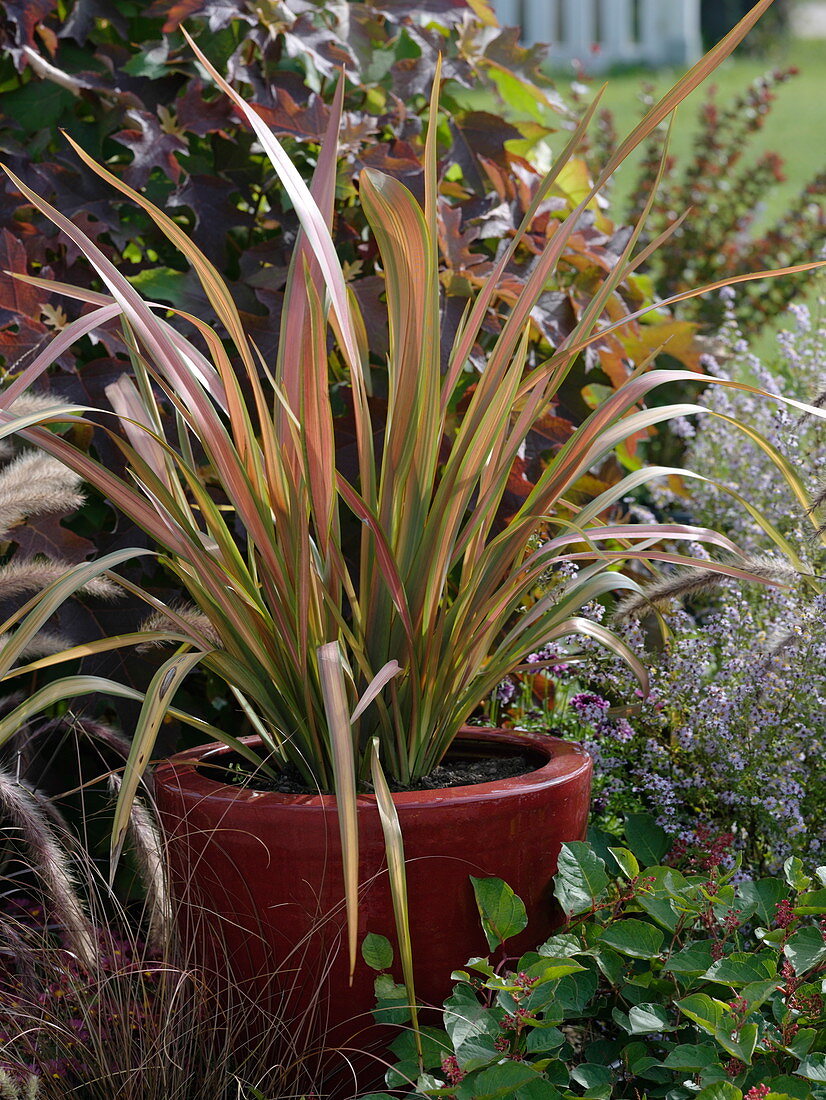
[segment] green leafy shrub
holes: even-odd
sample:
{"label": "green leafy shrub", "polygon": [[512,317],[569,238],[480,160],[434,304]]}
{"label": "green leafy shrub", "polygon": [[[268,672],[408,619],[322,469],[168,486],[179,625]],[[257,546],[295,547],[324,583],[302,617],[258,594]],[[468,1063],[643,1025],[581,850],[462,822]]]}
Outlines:
{"label": "green leafy shrub", "polygon": [[[398,1062],[387,1071],[386,1084],[403,1095],[483,1100],[506,1096],[526,1100],[607,1100],[622,1097],[717,1100],[820,1100],[826,1093],[826,1020],[823,997],[826,962],[826,867],[812,880],[795,858],[786,862],[783,877],[752,881],[721,868],[719,844],[683,857],[680,868],[669,858],[670,840],[651,818],[641,815],[626,818],[624,846],[606,846],[606,837],[564,845],[553,892],[569,921],[562,931],[519,959],[507,957],[507,939],[524,928],[524,909],[508,887],[498,879],[473,880],[492,956],[472,959],[452,976],[457,984],[444,1006],[441,1027],[427,1028],[422,1038],[422,1065],[418,1065],[414,1033],[403,1030],[391,1046]],[[366,954],[386,968],[388,951],[372,941]],[[385,975],[376,980],[379,994],[389,989]],[[389,1093],[371,1093],[369,1100],[389,1100]]]}
{"label": "green leafy shrub", "polygon": [[[673,155],[646,228],[648,239],[656,237],[685,210],[691,210],[668,244],[653,255],[647,269],[657,295],[666,298],[700,282],[757,269],[772,263],[794,264],[820,248],[826,223],[826,169],[807,182],[780,220],[766,228],[754,229],[764,195],[783,180],[783,157],[773,151],[749,158],[750,143],[763,126],[780,87],[798,73],[794,68],[771,70],[748,86],[743,93],[725,105],[717,102],[713,86],[699,109],[697,130],[690,156],[682,164]],[[751,332],[781,312],[805,283],[805,275],[745,289],[737,297],[737,317]],[[622,217],[633,222],[643,208],[647,185],[659,168],[667,133],[663,127],[652,135],[645,149],[627,210],[622,211]],[[708,298],[687,303],[680,314],[713,332],[723,321],[723,309],[719,300]],[[595,164],[614,147],[610,118],[605,118],[591,158]],[[652,103],[650,86],[643,87],[642,104]]]}

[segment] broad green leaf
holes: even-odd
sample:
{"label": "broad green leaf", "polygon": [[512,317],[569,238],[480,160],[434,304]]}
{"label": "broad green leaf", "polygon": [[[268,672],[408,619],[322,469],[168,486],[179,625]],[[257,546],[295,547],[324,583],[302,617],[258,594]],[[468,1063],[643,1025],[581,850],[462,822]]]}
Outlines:
{"label": "broad green leaf", "polygon": [[776,992],[778,983],[777,978],[748,983],[740,989],[740,994],[746,1001],[748,1005],[748,1011],[752,1012],[759,1008],[764,1002]]}
{"label": "broad green leaf", "polygon": [[705,973],[712,964],[711,945],[709,941],[700,941],[689,944],[673,954],[663,968],[665,972],[677,974],[699,975]]}
{"label": "broad green leaf", "polygon": [[811,877],[805,873],[802,861],[799,857],[794,856],[786,859],[783,866],[785,880],[791,888],[797,891],[806,891],[811,884]]}
{"label": "broad green leaf", "polygon": [[[546,1077],[550,1069],[546,1068],[543,1076],[539,1077],[518,1089],[514,1096],[514,1100],[562,1100],[562,1095]],[[467,0],[472,5],[479,0]]]}
{"label": "broad green leaf", "polygon": [[628,846],[641,862],[643,867],[658,865],[672,845],[672,840],[650,814],[626,814],[624,831]]}
{"label": "broad green leaf", "polygon": [[741,883],[738,887],[738,894],[746,903],[755,905],[755,910],[763,924],[769,927],[773,924],[776,914],[776,907],[779,902],[788,896],[788,890],[778,878],[766,878],[755,882],[749,881]]}
{"label": "broad green leaf", "polygon": [[511,1061],[507,1061],[502,1064],[486,1069],[462,1082],[456,1095],[458,1100],[511,1100],[519,1088],[527,1085],[540,1077],[530,1064]]}
{"label": "broad green leaf", "polygon": [[639,875],[640,867],[637,858],[627,848],[621,847],[611,847],[609,850],[614,859],[624,874],[628,879],[634,879]]}
{"label": "broad green leaf", "polygon": [[410,1023],[410,1010],[406,988],[403,984],[395,982],[390,974],[380,974],[375,978],[374,987],[377,1002],[373,1010],[373,1017],[380,1023],[403,1025]]}
{"label": "broad green leaf", "polygon": [[764,980],[776,974],[776,965],[772,951],[763,951],[758,954],[742,953],[734,953],[712,963],[705,974],[706,979],[737,987]]}
{"label": "broad green leaf", "polygon": [[608,925],[602,933],[601,942],[607,944],[623,954],[636,958],[651,959],[656,957],[661,950],[664,938],[663,932],[651,924],[634,918],[627,918]]}
{"label": "broad green leaf", "polygon": [[456,1052],[470,1040],[486,1037],[494,1037],[499,1033],[498,1025],[490,1012],[480,1004],[471,990],[459,987],[444,1004],[444,1025]]}
{"label": "broad green leaf", "polygon": [[578,1015],[585,1011],[596,991],[599,983],[598,975],[588,969],[568,976],[560,980],[557,987],[553,1005],[564,1013]]}
{"label": "broad green leaf", "polygon": [[803,1058],[808,1055],[818,1034],[817,1030],[813,1028],[803,1028],[796,1033],[793,1040],[789,1045],[789,1049],[799,1058]]}
{"label": "broad green leaf", "polygon": [[143,296],[154,301],[160,300],[169,302],[180,308],[187,308],[190,303],[192,290],[186,273],[167,267],[145,268],[136,274],[128,277],[131,284],[139,290]]}
{"label": "broad green leaf", "polygon": [[826,959],[826,942],[818,928],[806,927],[799,930],[792,935],[784,947],[785,954],[794,967],[797,974],[801,976]]}
{"label": "broad green leaf", "polygon": [[441,1078],[438,1078],[432,1074],[423,1073],[416,1079],[415,1086],[417,1094],[429,1095],[437,1090],[441,1088]]}
{"label": "broad green leaf", "polygon": [[362,942],[361,951],[365,963],[373,969],[380,971],[387,970],[392,966],[394,954],[392,945],[386,937],[373,933],[368,933]]}
{"label": "broad green leaf", "polygon": [[814,891],[803,893],[797,900],[794,906],[794,912],[798,915],[812,915],[819,916],[826,915],[826,888]]}
{"label": "broad green leaf", "polygon": [[594,851],[606,864],[607,869],[613,867],[611,852],[611,847],[617,844],[617,838],[611,834],[599,829],[592,825],[589,825],[586,836],[586,840],[591,846]]}
{"label": "broad green leaf", "polygon": [[708,1086],[696,1094],[698,1100],[742,1100],[743,1094],[741,1090],[729,1082],[720,1081]]}
{"label": "broad green leaf", "polygon": [[758,1034],[758,1025],[754,1023],[748,1023],[742,1026],[736,1039],[734,1034],[728,1022],[715,1035],[715,1041],[733,1056],[750,1065],[757,1042]]}
{"label": "broad green leaf", "polygon": [[546,959],[542,956],[539,960],[529,965],[527,971],[530,977],[539,977],[544,984],[583,970],[583,966],[572,959]]}
{"label": "broad green leaf", "polygon": [[538,954],[555,958],[568,957],[581,952],[585,949],[577,936],[569,933],[564,933],[552,936],[537,948]]}
{"label": "broad green leaf", "polygon": [[528,1031],[525,1040],[527,1051],[531,1053],[547,1052],[558,1049],[565,1043],[565,1035],[555,1026],[533,1027]]}
{"label": "broad green leaf", "polygon": [[658,897],[648,893],[639,893],[636,897],[637,904],[660,925],[671,933],[675,932],[682,916],[677,907],[677,903],[672,902],[671,899]]}
{"label": "broad green leaf", "polygon": [[610,1094],[610,1086],[613,1080],[613,1075],[611,1070],[608,1066],[590,1063],[581,1063],[571,1071],[571,1078],[588,1090],[598,1089],[604,1086],[609,1086],[609,1096]]}
{"label": "broad green leaf", "polygon": [[667,1068],[684,1071],[699,1072],[718,1061],[718,1052],[711,1044],[679,1044],[671,1050],[665,1059],[661,1064]]}
{"label": "broad green leaf", "polygon": [[470,876],[484,931],[490,948],[494,950],[508,939],[522,931],[527,926],[527,917],[524,904],[507,884],[497,878],[478,878]]}
{"label": "broad green leaf", "polygon": [[621,955],[612,949],[602,944],[598,944],[595,949],[595,959],[600,970],[612,985],[618,987],[622,985],[624,979],[627,962]]}
{"label": "broad green leaf", "polygon": [[675,1030],[676,1025],[672,1023],[667,1012],[663,1006],[651,1003],[644,1003],[631,1007],[628,1014],[631,1035],[655,1032],[666,1032]]}
{"label": "broad green leaf", "polygon": [[406,1091],[415,1083],[421,1072],[421,1068],[414,1057],[409,1059],[401,1059],[385,1071],[384,1082],[388,1087],[398,1090],[404,1089]]}
{"label": "broad green leaf", "polygon": [[813,1081],[820,1083],[826,1083],[826,1054],[818,1053],[807,1056],[800,1064],[796,1072],[807,1079]]}
{"label": "broad green leaf", "polygon": [[786,1075],[770,1078],[763,1083],[770,1085],[773,1094],[783,1096],[785,1100],[809,1100],[811,1093],[805,1082],[800,1079]]}
{"label": "broad green leaf", "polygon": [[[443,1030],[433,1027],[421,1027],[420,1032],[423,1064],[425,1068],[434,1068],[440,1066],[442,1056],[447,1053],[451,1053],[448,1037]],[[415,1036],[412,1030],[402,1030],[390,1045],[390,1049],[400,1062],[415,1062],[417,1058],[417,1052]]]}
{"label": "broad green leaf", "polygon": [[566,914],[578,914],[588,911],[603,895],[609,884],[609,880],[603,860],[598,857],[587,843],[574,841],[563,844],[559,857],[557,874],[555,879],[554,894]]}
{"label": "broad green leaf", "polygon": [[676,1002],[676,1006],[690,1019],[694,1021],[701,1029],[712,1035],[717,1033],[722,1022],[728,1013],[728,1007],[725,1003],[713,999],[706,994],[696,993]]}

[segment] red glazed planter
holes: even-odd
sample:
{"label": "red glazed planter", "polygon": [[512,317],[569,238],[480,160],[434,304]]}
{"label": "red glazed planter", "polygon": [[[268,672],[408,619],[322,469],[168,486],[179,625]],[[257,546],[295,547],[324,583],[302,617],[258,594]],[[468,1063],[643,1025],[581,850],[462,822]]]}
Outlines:
{"label": "red glazed planter", "polygon": [[[198,943],[209,959],[221,958],[236,980],[274,1007],[285,989],[292,987],[286,1010],[289,1016],[305,1011],[313,994],[321,992],[320,1012],[334,1040],[361,1045],[370,1033],[362,1030],[372,1023],[375,973],[359,957],[352,986],[348,982],[346,941],[338,823],[334,797],[259,792],[215,781],[200,764],[219,763],[229,750],[221,746],[206,746],[173,757],[155,770],[156,801],[167,836],[175,890],[184,903],[190,935],[197,925]],[[529,927],[509,945],[513,954],[539,945],[559,923],[560,915],[551,894],[561,843],[584,838],[588,816],[592,765],[589,756],[576,744],[545,736],[466,728],[456,742],[463,756],[528,754],[537,767],[527,774],[495,782],[394,795],[405,844],[411,928],[418,1000],[438,1005],[450,991],[450,973],[473,955],[488,954],[468,876],[496,876],[505,880],[526,903]],[[372,931],[396,940],[380,820],[373,795],[359,797],[360,897],[359,939]]]}

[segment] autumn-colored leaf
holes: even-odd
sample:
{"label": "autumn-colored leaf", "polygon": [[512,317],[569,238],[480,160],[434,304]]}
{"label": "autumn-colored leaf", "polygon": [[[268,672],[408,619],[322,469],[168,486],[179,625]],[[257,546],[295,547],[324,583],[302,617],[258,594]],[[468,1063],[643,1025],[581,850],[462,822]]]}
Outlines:
{"label": "autumn-colored leaf", "polygon": [[635,326],[636,330],[626,336],[621,330],[619,337],[628,357],[637,363],[662,347],[664,353],[677,359],[689,369],[700,372],[702,368],[700,361],[703,351],[696,339],[698,325],[689,322],[668,320],[648,325]]}
{"label": "autumn-colored leaf", "polygon": [[23,243],[8,230],[4,228],[0,237],[0,324],[4,324],[11,320],[16,320],[21,316],[29,318],[39,318],[41,304],[49,297],[44,291],[21,282],[6,272],[26,274],[28,266],[26,249]]}
{"label": "autumn-colored leaf", "polygon": [[227,26],[236,18],[243,14],[245,6],[241,0],[168,0],[154,0],[146,14],[151,17],[166,17],[162,30],[167,35],[175,31],[186,21],[197,14],[208,17],[210,29],[214,31],[222,29]]}
{"label": "autumn-colored leaf", "polygon": [[63,525],[60,516],[51,514],[35,517],[14,528],[9,534],[8,539],[17,546],[19,551],[26,557],[42,555],[52,560],[60,560],[74,563],[88,560],[96,551],[95,544],[72,531]]}
{"label": "autumn-colored leaf", "polygon": [[128,116],[129,121],[136,123],[138,128],[123,130],[113,135],[116,141],[132,150],[133,159],[124,172],[123,177],[129,185],[138,189],[145,185],[153,168],[159,166],[170,179],[177,183],[181,174],[181,167],[174,154],[187,152],[188,144],[181,136],[164,131],[157,116],[146,110],[131,110]]}
{"label": "autumn-colored leaf", "polygon": [[203,137],[213,133],[222,133],[232,127],[234,116],[231,106],[226,97],[219,95],[208,100],[203,97],[204,84],[199,78],[195,78],[187,84],[185,92],[175,103],[175,111],[176,121],[179,129]]}
{"label": "autumn-colored leaf", "polygon": [[471,268],[483,265],[489,270],[491,265],[483,253],[472,251],[471,246],[479,240],[482,232],[478,226],[463,224],[463,214],[461,209],[444,204],[440,209],[439,228],[439,241],[443,256],[450,268],[456,272],[464,272]]}
{"label": "autumn-colored leaf", "polygon": [[16,371],[22,368],[33,354],[44,347],[52,335],[51,330],[36,319],[21,315],[13,322],[0,329],[0,359],[4,364],[6,370]]}
{"label": "autumn-colored leaf", "polygon": [[16,26],[15,42],[19,46],[35,47],[34,35],[38,24],[57,8],[57,0],[4,0],[5,17]]}
{"label": "autumn-colored leaf", "polygon": [[256,110],[272,128],[276,136],[290,136],[302,140],[320,142],[326,132],[329,120],[330,110],[318,94],[312,94],[305,106],[300,105],[285,88],[277,87],[275,92],[273,105],[253,104]]}

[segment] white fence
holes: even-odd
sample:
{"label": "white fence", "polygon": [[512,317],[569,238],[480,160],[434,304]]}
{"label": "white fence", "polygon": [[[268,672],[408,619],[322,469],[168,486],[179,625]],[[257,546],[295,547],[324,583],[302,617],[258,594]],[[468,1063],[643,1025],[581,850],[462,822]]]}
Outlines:
{"label": "white fence", "polygon": [[700,18],[700,0],[493,0],[501,24],[520,26],[525,43],[541,42],[550,43],[552,60],[563,64],[578,60],[589,72],[624,63],[689,65],[701,55]]}

